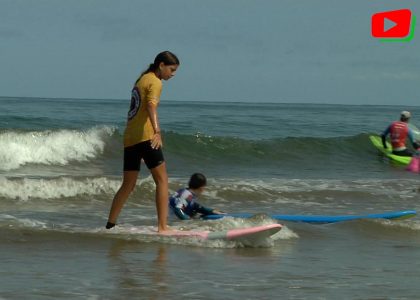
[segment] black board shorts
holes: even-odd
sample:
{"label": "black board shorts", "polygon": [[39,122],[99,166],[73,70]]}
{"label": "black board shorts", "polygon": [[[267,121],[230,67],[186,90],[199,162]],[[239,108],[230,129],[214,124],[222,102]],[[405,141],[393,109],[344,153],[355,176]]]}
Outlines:
{"label": "black board shorts", "polygon": [[141,159],[143,159],[148,169],[152,169],[158,166],[164,162],[164,158],[163,153],[161,147],[157,149],[153,149],[151,146],[151,139],[137,144],[132,146],[126,147],[124,149],[124,171],[140,171]]}

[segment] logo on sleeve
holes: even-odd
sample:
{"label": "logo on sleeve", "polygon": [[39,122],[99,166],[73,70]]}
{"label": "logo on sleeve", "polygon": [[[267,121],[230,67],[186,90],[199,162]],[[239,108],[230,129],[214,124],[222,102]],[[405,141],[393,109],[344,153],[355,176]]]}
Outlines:
{"label": "logo on sleeve", "polygon": [[128,114],[128,120],[131,120],[137,113],[140,107],[140,103],[141,101],[140,97],[140,93],[137,87],[135,87],[134,89],[133,87],[132,93],[130,107]]}

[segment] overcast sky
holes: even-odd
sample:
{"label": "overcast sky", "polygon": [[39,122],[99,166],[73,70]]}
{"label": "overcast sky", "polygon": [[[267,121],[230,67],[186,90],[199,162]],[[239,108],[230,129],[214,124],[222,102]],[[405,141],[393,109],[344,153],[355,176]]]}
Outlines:
{"label": "overcast sky", "polygon": [[70,0],[66,1],[48,0],[0,0],[0,96],[114,99],[129,99],[132,85],[138,75],[160,51],[169,50],[176,53],[182,63],[175,78],[165,83],[162,99],[204,101],[289,102],[363,104],[397,104],[420,105],[420,31],[418,26],[413,40],[405,43],[385,43],[371,37],[370,24],[372,13],[409,7],[415,15],[420,16],[420,1],[314,0],[125,0]]}

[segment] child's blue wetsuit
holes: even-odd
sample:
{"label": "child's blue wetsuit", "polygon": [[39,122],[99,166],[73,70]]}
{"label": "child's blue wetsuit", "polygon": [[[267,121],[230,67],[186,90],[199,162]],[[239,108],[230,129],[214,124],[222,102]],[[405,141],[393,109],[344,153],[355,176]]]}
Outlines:
{"label": "child's blue wetsuit", "polygon": [[169,198],[169,206],[174,213],[179,219],[183,220],[187,220],[194,217],[198,214],[205,215],[209,215],[213,213],[213,209],[202,206],[196,201],[197,197],[189,190],[186,188],[184,188],[179,190]]}

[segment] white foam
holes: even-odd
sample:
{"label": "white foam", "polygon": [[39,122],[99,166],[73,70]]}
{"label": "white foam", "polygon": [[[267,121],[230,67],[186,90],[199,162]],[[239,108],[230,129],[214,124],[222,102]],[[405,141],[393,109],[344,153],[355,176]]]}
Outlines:
{"label": "white foam", "polygon": [[27,218],[18,218],[14,216],[5,214],[1,214],[3,215],[0,215],[0,221],[7,221],[9,225],[9,227],[18,227],[35,228],[39,228],[43,229],[47,228],[47,227],[46,223],[38,220],[35,220]]}
{"label": "white foam", "polygon": [[[33,199],[57,199],[65,197],[88,196],[95,196],[104,195],[109,198],[115,195],[121,185],[121,177],[112,178],[108,177],[89,177],[83,178],[65,177],[43,178],[9,178],[0,176],[0,198],[13,199],[23,201],[27,201]],[[155,186],[152,175],[137,180],[136,186],[140,188],[142,194],[146,192],[153,193]]]}
{"label": "white foam", "polygon": [[217,195],[222,191],[231,191],[249,193],[257,192],[261,194],[265,194],[269,195],[274,192],[278,193],[293,192],[303,192],[326,191],[354,192],[356,191],[375,194],[376,195],[388,195],[393,194],[408,198],[418,197],[413,191],[413,187],[418,187],[418,181],[409,179],[400,180],[390,179],[373,179],[351,180],[312,179],[282,179],[256,180],[234,179],[225,178],[216,180],[210,180],[209,186],[212,186],[212,190],[206,190],[205,195],[216,199],[223,200],[223,198]]}
{"label": "white foam", "polygon": [[31,163],[37,164],[56,165],[66,165],[72,161],[82,162],[96,157],[104,151],[106,137],[109,138],[116,130],[114,127],[102,126],[92,128],[84,131],[76,130],[39,131],[25,132],[7,131],[0,134],[0,170],[6,171],[16,169],[23,165]]}
{"label": "white foam", "polygon": [[414,231],[420,231],[420,221],[415,220],[411,219],[406,219],[408,220],[401,220],[397,221],[389,220],[373,220],[376,222],[394,229],[406,229]]}
{"label": "white foam", "polygon": [[275,240],[281,239],[282,240],[295,239],[299,238],[299,235],[286,226],[284,224],[282,228],[282,229],[277,233],[272,236],[272,239]]}
{"label": "white foam", "polygon": [[64,197],[73,197],[79,195],[96,195],[105,193],[108,194],[115,194],[121,184],[121,180],[113,179],[102,177],[79,179],[64,177],[49,179],[39,179],[25,178],[9,179],[4,177],[0,177],[0,197],[25,201],[36,198],[45,199],[52,199]]}

